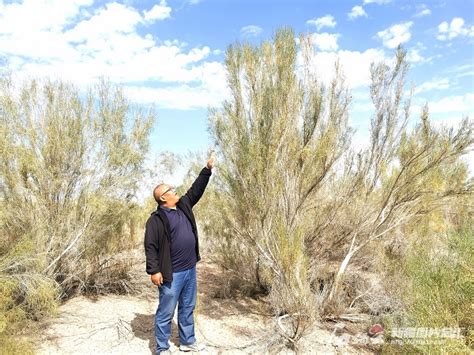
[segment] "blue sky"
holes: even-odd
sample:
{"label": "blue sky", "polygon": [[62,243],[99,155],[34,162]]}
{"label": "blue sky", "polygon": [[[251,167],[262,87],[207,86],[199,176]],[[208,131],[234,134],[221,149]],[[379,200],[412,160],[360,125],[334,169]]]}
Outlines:
{"label": "blue sky", "polygon": [[354,98],[351,108],[351,123],[358,131],[354,144],[361,146],[366,141],[368,124],[372,111],[368,89],[369,66],[372,61],[390,60],[399,43],[407,49],[411,67],[409,81],[416,84],[411,117],[415,121],[423,104],[429,101],[432,121],[454,127],[464,115],[474,116],[474,1],[470,0],[324,0],[174,0],[148,1],[40,0],[10,1],[0,0],[0,60],[17,78],[34,77],[62,78],[84,88],[94,84],[100,76],[123,85],[130,100],[137,105],[155,105],[158,117],[151,139],[153,153],[168,151],[181,154],[190,151],[205,151],[210,143],[207,128],[207,107],[218,107],[226,95],[225,70],[223,64],[226,46],[237,41],[246,41],[257,44],[271,36],[278,27],[290,26],[298,33],[305,32],[311,34],[316,51],[315,65],[323,80],[330,80],[335,59],[340,59]]}

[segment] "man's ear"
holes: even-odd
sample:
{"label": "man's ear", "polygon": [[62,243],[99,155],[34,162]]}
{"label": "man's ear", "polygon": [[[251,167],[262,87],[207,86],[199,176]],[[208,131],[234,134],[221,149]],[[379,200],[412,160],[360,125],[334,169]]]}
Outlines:
{"label": "man's ear", "polygon": [[166,202],[166,200],[162,195],[160,198],[161,203],[162,202]]}

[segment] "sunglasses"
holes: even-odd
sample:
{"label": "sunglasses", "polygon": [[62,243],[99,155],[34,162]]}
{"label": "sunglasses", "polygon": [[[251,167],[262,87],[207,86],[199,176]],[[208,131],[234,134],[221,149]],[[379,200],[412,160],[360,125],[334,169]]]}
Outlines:
{"label": "sunglasses", "polygon": [[171,191],[174,191],[175,189],[175,188],[171,186],[166,190],[164,190],[166,191],[162,193],[159,197],[160,198],[166,194],[167,193]]}

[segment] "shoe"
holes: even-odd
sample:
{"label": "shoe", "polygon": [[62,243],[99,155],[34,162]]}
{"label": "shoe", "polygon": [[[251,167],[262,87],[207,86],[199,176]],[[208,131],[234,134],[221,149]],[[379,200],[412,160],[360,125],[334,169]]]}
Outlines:
{"label": "shoe", "polygon": [[170,350],[168,349],[163,351],[162,351],[158,354],[161,355],[170,355],[172,354]]}
{"label": "shoe", "polygon": [[195,342],[195,343],[187,345],[182,344],[179,348],[181,350],[179,351],[187,352],[191,351],[194,352],[198,352],[204,350],[205,348],[203,345],[197,342]]}
{"label": "shoe", "polygon": [[382,325],[380,324],[374,324],[368,331],[368,335],[372,337],[375,337],[379,335],[384,333],[384,329]]}

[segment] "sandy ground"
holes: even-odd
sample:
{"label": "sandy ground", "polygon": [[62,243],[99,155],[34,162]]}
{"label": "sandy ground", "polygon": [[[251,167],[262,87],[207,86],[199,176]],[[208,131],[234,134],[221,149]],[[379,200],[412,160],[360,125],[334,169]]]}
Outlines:
{"label": "sandy ground", "polygon": [[[154,316],[158,301],[157,289],[149,282],[149,278],[143,271],[144,263],[137,263],[134,273],[144,291],[138,296],[122,296],[112,295],[99,297],[95,300],[83,297],[73,298],[60,307],[59,317],[46,321],[42,332],[36,336],[37,352],[43,354],[154,354],[155,344],[153,333]],[[295,353],[289,349],[276,351],[271,346],[278,337],[274,318],[266,313],[262,303],[250,298],[226,298],[218,297],[222,290],[221,274],[216,266],[205,262],[199,262],[198,267],[198,303],[196,315],[196,338],[207,347],[203,353],[216,354]],[[371,353],[366,346],[357,347],[349,346],[350,339],[356,339],[354,334],[336,334],[327,326],[316,325],[312,331],[302,339],[298,353],[325,354],[350,354]],[[171,342],[171,351],[179,355],[176,321],[174,321]],[[367,339],[359,337],[357,342],[363,344]]]}

